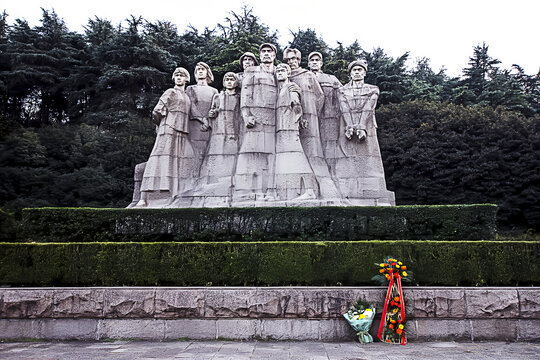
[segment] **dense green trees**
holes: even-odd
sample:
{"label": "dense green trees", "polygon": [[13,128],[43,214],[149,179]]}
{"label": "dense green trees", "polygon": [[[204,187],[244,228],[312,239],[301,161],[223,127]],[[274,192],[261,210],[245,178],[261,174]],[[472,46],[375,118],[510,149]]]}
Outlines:
{"label": "dense green trees", "polygon": [[[231,12],[218,26],[200,31],[190,26],[181,32],[174,25],[165,21],[149,22],[142,18],[130,16],[121,26],[97,17],[89,19],[83,35],[70,31],[60,16],[53,11],[43,10],[40,26],[30,27],[25,20],[16,19],[10,26],[6,12],[0,13],[0,207],[5,208],[1,218],[7,218],[9,212],[25,206],[125,206],[131,200],[133,166],[147,158],[155,138],[150,113],[162,91],[171,86],[170,75],[176,66],[184,66],[192,73],[197,61],[205,61],[212,67],[216,79],[214,86],[221,88],[221,77],[228,71],[240,71],[239,56],[246,51],[258,52],[258,45],[264,41],[278,44],[278,60],[282,58],[282,47],[278,43],[277,32],[262,24],[251,9],[244,7],[239,13]],[[540,74],[528,75],[516,64],[510,69],[500,69],[500,61],[489,56],[487,44],[476,45],[461,78],[451,78],[443,71],[433,72],[427,58],[418,59],[414,69],[407,69],[408,52],[394,59],[379,48],[366,52],[358,42],[332,48],[312,29],[297,29],[287,47],[299,48],[303,55],[302,66],[307,68],[307,55],[312,51],[320,51],[324,57],[324,71],[334,74],[343,82],[348,82],[347,64],[360,57],[367,59],[369,69],[366,81],[378,85],[381,90],[378,113],[381,144],[390,189],[396,192],[398,204],[427,204],[493,202],[501,205],[500,218],[503,223],[539,228],[540,222],[538,175],[539,159]]]}

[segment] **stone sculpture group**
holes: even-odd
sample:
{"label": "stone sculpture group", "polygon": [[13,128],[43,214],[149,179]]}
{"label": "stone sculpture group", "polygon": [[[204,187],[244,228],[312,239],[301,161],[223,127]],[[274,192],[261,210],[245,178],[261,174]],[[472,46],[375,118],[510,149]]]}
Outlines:
{"label": "stone sculpture group", "polygon": [[194,72],[197,84],[186,87],[190,80],[190,73],[184,68],[177,68],[172,76],[175,86],[165,91],[153,111],[153,119],[157,126],[156,142],[147,162],[136,166],[134,196],[130,207],[182,207],[319,206],[323,205],[342,206],[395,205],[394,193],[387,190],[376,130],[377,126],[374,113],[379,93],[377,86],[363,83],[368,68],[365,61],[357,60],[348,65],[351,81],[343,86],[335,76],[322,72],[323,56],[318,51],[308,55],[309,70],[300,67],[301,54],[299,50],[289,48],[284,51],[284,62],[274,66],[277,50],[273,44],[265,43],[260,46],[260,65],[254,53],[246,52],[240,58],[243,73],[226,73],[223,78],[223,89],[220,93],[210,85],[214,79],[211,69],[205,62],[198,62]]}

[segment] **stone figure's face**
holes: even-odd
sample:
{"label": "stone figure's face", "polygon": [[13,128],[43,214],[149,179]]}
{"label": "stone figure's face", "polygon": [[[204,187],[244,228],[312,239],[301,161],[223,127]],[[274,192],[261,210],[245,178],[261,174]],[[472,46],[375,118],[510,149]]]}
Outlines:
{"label": "stone figure's face", "polygon": [[228,76],[223,79],[223,85],[225,88],[230,90],[236,88],[237,84],[237,80],[232,76]]}
{"label": "stone figure's face", "polygon": [[244,70],[255,65],[255,63],[254,59],[249,56],[245,56],[242,61],[242,66]]}
{"label": "stone figure's face", "polygon": [[275,52],[269,47],[263,47],[260,52],[260,56],[261,62],[266,64],[270,63],[274,63],[273,62],[276,56]]}
{"label": "stone figure's face", "polygon": [[287,79],[288,79],[289,75],[287,69],[284,67],[278,67],[275,72],[277,80],[279,81],[283,81]]}
{"label": "stone figure's face", "polygon": [[351,70],[350,75],[352,80],[355,81],[359,81],[364,80],[366,74],[366,70],[363,67],[359,66],[354,66]]}
{"label": "stone figure's face", "polygon": [[199,66],[197,68],[196,66],[195,73],[196,79],[206,79],[207,77],[207,73],[208,73],[206,68]]}
{"label": "stone figure's face", "polygon": [[291,70],[295,70],[295,69],[299,68],[300,64],[300,60],[294,53],[290,52],[289,52],[286,57],[285,60],[287,63],[291,68]]}
{"label": "stone figure's face", "polygon": [[187,78],[185,74],[181,72],[175,72],[173,75],[174,82],[176,86],[184,86],[187,82]]}
{"label": "stone figure's face", "polygon": [[316,72],[321,70],[323,63],[323,62],[320,56],[316,55],[313,55],[310,59],[309,58],[308,65],[311,71]]}

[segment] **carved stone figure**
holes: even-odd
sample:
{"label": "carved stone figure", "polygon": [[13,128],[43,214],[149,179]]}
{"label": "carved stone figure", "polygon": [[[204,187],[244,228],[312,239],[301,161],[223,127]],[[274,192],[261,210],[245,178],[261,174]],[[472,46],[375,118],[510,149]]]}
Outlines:
{"label": "carved stone figure", "polygon": [[276,114],[276,151],[275,174],[276,190],[279,200],[308,200],[317,198],[315,191],[318,187],[312,170],[301,144],[299,136],[299,129],[303,125],[300,87],[294,83],[289,82],[290,68],[287,64],[281,63],[276,68],[276,75],[279,85]]}
{"label": "carved stone figure", "polygon": [[238,151],[238,133],[240,116],[239,95],[237,91],[238,76],[234,73],[228,71],[223,78],[224,90],[214,96],[209,114],[211,120],[212,132],[209,142],[207,152],[202,165],[199,178],[199,185],[193,194],[197,197],[203,197],[201,206],[228,206],[231,200],[232,190],[232,180],[234,173]]}
{"label": "carved stone figure", "polygon": [[[254,54],[250,52],[246,52],[240,57],[239,61],[243,71],[250,67],[259,65],[259,64]],[[242,80],[245,72],[241,72],[237,74],[238,76],[238,88],[242,88]]]}
{"label": "carved stone figure", "polygon": [[245,126],[241,146],[239,151],[234,181],[235,186],[234,197],[234,202],[251,201],[267,201],[275,199],[274,188],[275,133],[275,113],[277,93],[277,86],[274,71],[274,61],[277,50],[273,44],[265,43],[260,46],[260,57],[261,65],[246,68],[243,77],[240,101],[241,115]]}
{"label": "carved stone figure", "polygon": [[331,174],[335,176],[336,159],[345,157],[339,144],[340,128],[339,90],[342,86],[341,82],[333,75],[327,74],[322,71],[323,61],[323,55],[319,52],[311,52],[308,57],[308,65],[311,71],[315,74],[324,94],[324,104],[319,114],[319,125],[323,152]]}
{"label": "carved stone figure", "polygon": [[351,80],[339,90],[339,100],[342,117],[340,144],[346,157],[337,160],[336,167],[336,174],[342,194],[354,205],[395,205],[394,194],[386,189],[383,165],[376,133],[377,125],[374,112],[379,94],[379,90],[377,86],[364,83],[364,78],[367,71],[367,62],[359,60],[349,64],[348,68]]}
{"label": "carved stone figure", "polygon": [[191,101],[191,119],[189,123],[189,137],[196,154],[196,167],[199,168],[202,163],[210,135],[210,128],[208,115],[214,95],[218,92],[215,88],[208,86],[213,82],[214,78],[213,74],[209,66],[205,62],[200,62],[196,65],[194,73],[197,84],[186,87],[186,93],[189,97]]}
{"label": "carved stone figure", "polygon": [[185,68],[178,68],[173,72],[174,87],[163,94],[153,112],[153,118],[157,125],[156,142],[147,162],[137,165],[135,171],[135,188],[131,207],[311,206],[332,205],[395,205],[394,193],[386,189],[383,165],[377,137],[377,125],[374,113],[380,89],[363,81],[368,68],[366,62],[359,60],[349,64],[350,82],[343,86],[336,77],[322,72],[322,54],[314,51],[308,56],[310,71],[300,68],[301,53],[296,49],[285,49],[284,63],[274,66],[277,49],[273,44],[265,43],[260,46],[260,66],[254,54],[247,52],[239,58],[245,72],[241,73],[242,87],[238,88],[239,76],[233,73],[224,74],[222,93],[207,85],[214,80],[209,66],[203,62],[198,63],[195,70],[197,85],[185,87],[189,80],[189,74]]}
{"label": "carved stone figure", "polygon": [[158,126],[156,141],[145,167],[140,188],[141,196],[137,206],[141,207],[148,206],[162,207],[170,203],[173,198],[192,186],[197,167],[194,166],[195,154],[188,136],[188,130],[191,102],[184,90],[185,85],[190,79],[189,74],[185,68],[177,68],[174,72],[172,78],[175,83],[175,87],[165,91],[153,111],[153,118]]}
{"label": "carved stone figure", "polygon": [[300,138],[303,148],[319,184],[319,194],[322,199],[335,199],[339,202],[340,194],[330,174],[328,166],[324,158],[321,141],[318,115],[324,103],[324,94],[314,74],[306,69],[300,68],[301,54],[299,50],[287,48],[284,52],[284,60],[291,68],[290,80],[299,86],[302,94],[303,126],[300,130]]}

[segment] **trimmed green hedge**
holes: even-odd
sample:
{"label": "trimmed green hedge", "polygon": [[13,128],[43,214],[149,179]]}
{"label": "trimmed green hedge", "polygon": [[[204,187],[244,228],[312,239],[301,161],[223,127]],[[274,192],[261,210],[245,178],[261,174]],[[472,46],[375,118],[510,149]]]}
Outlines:
{"label": "trimmed green hedge", "polygon": [[370,207],[255,208],[173,209],[106,209],[84,208],[32,208],[23,210],[23,228],[22,241],[31,242],[130,242],[255,241],[338,241],[411,239],[416,240],[494,240],[496,233],[496,205],[487,204],[483,205],[457,205]]}
{"label": "trimmed green hedge", "polygon": [[118,243],[0,244],[0,285],[25,286],[151,286],[159,285],[184,286],[224,285],[233,286],[257,285],[262,286],[287,285],[366,285],[373,284],[370,279],[378,270],[373,264],[390,255],[399,258],[414,272],[415,278],[420,285],[467,286],[511,286],[540,285],[540,242],[462,241],[359,241],[355,242],[268,242]]}

